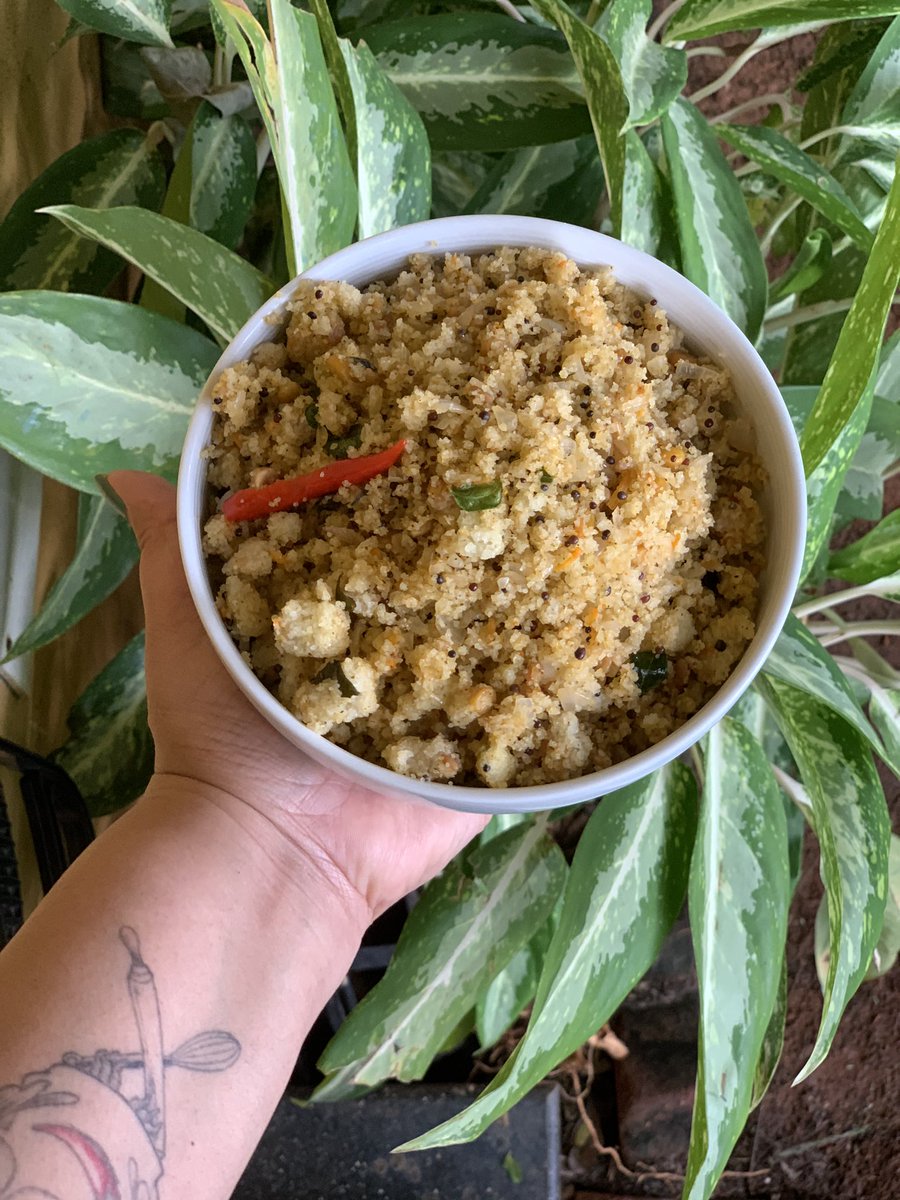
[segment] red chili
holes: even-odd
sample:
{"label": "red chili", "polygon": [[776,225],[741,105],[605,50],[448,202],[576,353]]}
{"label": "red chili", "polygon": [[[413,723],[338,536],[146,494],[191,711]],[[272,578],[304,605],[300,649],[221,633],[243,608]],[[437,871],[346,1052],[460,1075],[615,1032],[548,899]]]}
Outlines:
{"label": "red chili", "polygon": [[312,499],[336,492],[345,483],[362,485],[386,471],[397,462],[405,448],[406,440],[402,439],[390,447],[375,454],[335,461],[307,474],[255,488],[249,488],[238,491],[223,501],[222,511],[227,520],[233,522],[257,519],[294,507]]}

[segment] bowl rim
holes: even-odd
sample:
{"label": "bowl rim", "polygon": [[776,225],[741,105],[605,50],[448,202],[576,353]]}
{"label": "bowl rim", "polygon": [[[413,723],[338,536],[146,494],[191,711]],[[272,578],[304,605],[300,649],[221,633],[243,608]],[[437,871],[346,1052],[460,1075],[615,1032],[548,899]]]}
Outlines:
{"label": "bowl rim", "polygon": [[[729,317],[709,297],[677,271],[644,252],[597,231],[542,218],[479,214],[440,218],[400,227],[352,244],[308,268],[278,290],[247,321],[223,351],[200,392],[186,436],[178,475],[177,526],[182,561],[195,608],[217,655],[241,691],[286,739],[315,759],[372,790],[415,797],[452,809],[484,813],[533,812],[587,801],[634,783],[688,750],[737,703],[761,669],[785,623],[798,584],[805,545],[806,501],[804,474],[797,436],[779,389],[755,348]],[[653,290],[668,297],[663,306],[675,325],[682,325],[677,309],[692,306],[719,341],[756,373],[753,386],[768,399],[768,421],[775,425],[789,470],[782,484],[790,494],[794,524],[784,536],[786,551],[768,603],[769,613],[728,678],[696,713],[660,742],[610,767],[558,783],[497,788],[418,780],[357,756],[309,729],[270,693],[243,659],[216,608],[201,546],[201,501],[206,475],[203,456],[213,415],[212,384],[224,368],[247,357],[255,347],[276,335],[281,325],[276,320],[302,279],[342,280],[351,275],[360,284],[398,268],[411,252],[476,253],[499,245],[555,247],[582,264],[611,266],[618,280],[625,262],[653,277]],[[589,255],[566,248],[574,242],[591,248]],[[381,263],[360,276],[360,262]]]}

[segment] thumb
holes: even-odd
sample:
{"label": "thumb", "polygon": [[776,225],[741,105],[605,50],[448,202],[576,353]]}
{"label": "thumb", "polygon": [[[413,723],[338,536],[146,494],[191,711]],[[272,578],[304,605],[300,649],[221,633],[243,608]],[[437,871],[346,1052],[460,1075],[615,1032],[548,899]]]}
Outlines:
{"label": "thumb", "polygon": [[128,518],[143,553],[161,528],[174,532],[176,516],[175,488],[160,476],[141,472],[119,470],[107,475],[104,480],[125,506]]}

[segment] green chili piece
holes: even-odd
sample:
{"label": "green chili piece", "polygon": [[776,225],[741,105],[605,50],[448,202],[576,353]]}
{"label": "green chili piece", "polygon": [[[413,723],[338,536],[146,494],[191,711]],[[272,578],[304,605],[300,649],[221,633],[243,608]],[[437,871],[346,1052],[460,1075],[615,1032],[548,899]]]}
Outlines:
{"label": "green chili piece", "polygon": [[339,661],[331,661],[313,678],[312,682],[318,683],[333,679],[337,684],[342,698],[351,698],[358,695],[359,691],[346,675]]}
{"label": "green chili piece", "polygon": [[482,511],[496,507],[501,503],[502,495],[502,486],[499,480],[480,484],[469,484],[451,488],[452,494],[459,508],[464,511]]}
{"label": "green chili piece", "polygon": [[316,429],[319,427],[318,414],[318,406],[314,403],[310,403],[305,410],[305,418],[312,429]]}
{"label": "green chili piece", "polygon": [[540,480],[541,484],[548,484],[554,481],[555,477],[546,471],[546,469],[542,469]]}
{"label": "green chili piece", "polygon": [[343,435],[329,434],[325,444],[325,448],[327,453],[338,459],[347,458],[350,448],[360,448],[362,439],[362,426],[358,424],[353,426]]}
{"label": "green chili piece", "polygon": [[668,673],[668,658],[664,652],[640,651],[632,655],[630,660],[635,671],[640,692],[642,696],[666,681]]}

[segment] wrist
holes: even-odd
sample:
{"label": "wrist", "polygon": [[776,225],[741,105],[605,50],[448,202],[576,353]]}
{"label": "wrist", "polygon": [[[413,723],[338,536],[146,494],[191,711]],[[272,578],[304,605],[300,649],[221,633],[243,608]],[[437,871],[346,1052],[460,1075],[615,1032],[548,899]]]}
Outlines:
{"label": "wrist", "polygon": [[270,813],[249,803],[228,790],[190,776],[158,771],[153,775],[141,804],[169,805],[182,814],[186,806],[203,812],[220,827],[224,826],[238,840],[245,869],[258,874],[261,886],[284,897],[297,908],[299,919],[306,920],[310,912],[318,913],[327,925],[329,941],[338,936],[356,946],[375,916],[367,899],[307,828],[305,819],[276,809]]}

